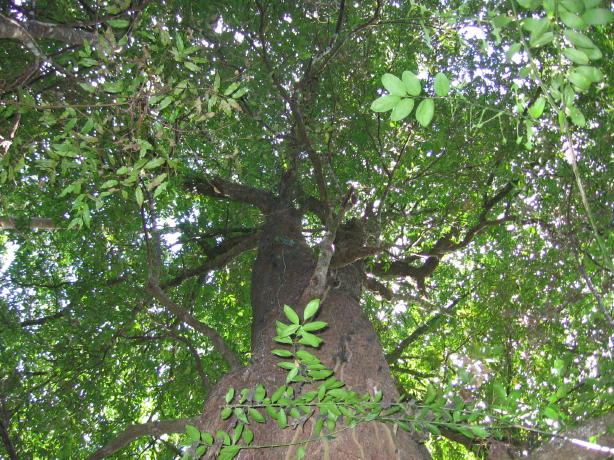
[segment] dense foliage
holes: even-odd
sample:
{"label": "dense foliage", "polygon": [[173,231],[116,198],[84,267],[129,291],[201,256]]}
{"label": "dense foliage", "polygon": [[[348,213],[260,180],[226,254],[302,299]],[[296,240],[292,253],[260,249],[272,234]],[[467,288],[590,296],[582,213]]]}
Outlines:
{"label": "dense foliage", "polygon": [[[338,212],[346,224],[365,222],[363,251],[347,256],[365,260],[366,279],[361,301],[381,340],[400,392],[410,401],[450,407],[453,421],[488,428],[484,436],[521,450],[531,450],[548,436],[612,411],[612,289],[614,240],[612,138],[614,42],[610,6],[598,0],[448,1],[283,1],[13,0],[0,5],[0,246],[3,258],[0,281],[0,454],[9,458],[69,458],[93,452],[132,424],[199,415],[213,386],[229,368],[250,362],[251,272],[262,214],[246,198],[235,199],[234,183],[283,196],[289,183],[297,190],[291,199],[304,211],[302,232],[316,255],[333,224],[327,212]],[[493,445],[470,430],[431,433],[427,445],[436,458],[486,455]],[[175,458],[179,436],[153,433],[136,440],[122,452],[150,458]],[[146,287],[152,277],[159,281],[160,295]]]}

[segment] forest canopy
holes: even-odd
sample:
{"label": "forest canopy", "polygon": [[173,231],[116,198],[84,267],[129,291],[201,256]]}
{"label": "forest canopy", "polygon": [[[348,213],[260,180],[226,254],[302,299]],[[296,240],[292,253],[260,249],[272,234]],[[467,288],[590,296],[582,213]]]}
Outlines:
{"label": "forest canopy", "polygon": [[2,458],[264,458],[438,458],[606,458],[614,452],[613,365],[614,186],[612,133],[614,44],[612,3],[598,0],[427,1],[423,0],[270,0],[8,0],[0,5],[0,451]]}

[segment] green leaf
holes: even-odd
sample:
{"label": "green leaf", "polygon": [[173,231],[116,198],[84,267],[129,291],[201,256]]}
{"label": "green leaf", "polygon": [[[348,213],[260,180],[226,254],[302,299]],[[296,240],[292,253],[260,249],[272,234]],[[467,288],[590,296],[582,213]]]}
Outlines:
{"label": "green leaf", "polygon": [[413,96],[418,96],[421,91],[421,85],[420,81],[415,74],[410,71],[404,71],[402,75],[402,80],[408,93]]}
{"label": "green leaf", "polygon": [[395,107],[400,100],[400,96],[396,95],[392,95],[388,94],[390,95],[385,95],[380,97],[373,102],[370,107],[372,111],[377,112],[385,112]]}
{"label": "green leaf", "polygon": [[588,24],[593,25],[602,25],[610,23],[614,18],[614,13],[609,10],[602,8],[595,8],[585,11],[582,15],[582,20]]}
{"label": "green leaf", "polygon": [[539,0],[517,0],[518,4],[522,6],[524,8],[533,10],[540,6],[542,2]]}
{"label": "green leaf", "polygon": [[333,374],[333,371],[329,369],[322,369],[324,370],[319,370],[309,371],[309,374],[313,379],[318,380],[322,380],[327,378]]}
{"label": "green leaf", "polygon": [[532,37],[530,41],[530,46],[533,47],[540,47],[545,45],[553,41],[554,37],[554,33],[552,32],[546,32],[546,33]]}
{"label": "green leaf", "polygon": [[137,187],[135,190],[135,197],[138,205],[141,206],[143,203],[144,199],[143,192],[140,187]]}
{"label": "green leaf", "polygon": [[213,445],[214,441],[214,440],[213,436],[209,433],[205,432],[201,432],[201,436],[202,442],[203,442],[208,445]]}
{"label": "green leaf", "polygon": [[239,87],[240,83],[238,82],[233,82],[228,86],[224,92],[225,97],[226,96],[228,96],[231,94]]}
{"label": "green leaf", "polygon": [[585,29],[587,26],[586,22],[579,16],[573,13],[565,11],[560,12],[560,18],[565,25],[573,29]]}
{"label": "green leaf", "polygon": [[437,96],[442,97],[447,96],[450,90],[450,81],[444,73],[440,72],[435,76],[434,89]]}
{"label": "green leaf", "polygon": [[320,330],[328,326],[328,323],[323,321],[315,321],[304,324],[302,328],[305,331],[315,331]]}
{"label": "green leaf", "polygon": [[123,19],[112,19],[105,22],[113,28],[124,28],[128,27],[131,23],[127,20]]}
{"label": "green leaf", "polygon": [[575,125],[580,127],[584,127],[586,125],[586,121],[584,116],[582,112],[577,108],[576,107],[572,107],[568,109],[568,114],[570,118]]}
{"label": "green leaf", "polygon": [[308,365],[312,364],[316,364],[320,363],[320,361],[317,357],[305,350],[298,350],[296,353],[296,357],[303,362]]}
{"label": "green leaf", "polygon": [[602,58],[602,52],[597,47],[594,47],[590,48],[581,48],[582,51],[592,60],[598,60]]}
{"label": "green leaf", "polygon": [[261,384],[257,384],[254,393],[254,401],[259,402],[263,401],[266,396],[266,391],[265,387]]}
{"label": "green leaf", "polygon": [[249,422],[247,418],[243,409],[244,408],[236,407],[233,411],[234,414],[237,419],[244,424],[249,424]]}
{"label": "green leaf", "polygon": [[304,321],[306,321],[313,317],[317,312],[319,308],[320,304],[320,299],[312,299],[306,306],[303,315]]}
{"label": "green leaf", "polygon": [[266,421],[265,417],[257,410],[254,408],[248,408],[248,413],[250,417],[251,418],[258,423],[265,423]]}
{"label": "green leaf", "polygon": [[201,70],[199,66],[190,61],[185,61],[184,64],[184,66],[190,70],[194,71],[198,71]]}
{"label": "green leaf", "polygon": [[277,342],[287,344],[291,344],[293,343],[292,339],[287,336],[277,336],[272,339]]}
{"label": "green leaf", "polygon": [[297,314],[290,306],[286,305],[284,305],[283,310],[285,315],[290,322],[294,324],[299,324],[300,320]]}
{"label": "green leaf", "polygon": [[543,410],[543,415],[550,419],[554,420],[558,420],[559,416],[558,412],[555,409],[551,407],[548,407]]}
{"label": "green leaf", "polygon": [[123,87],[123,84],[120,80],[119,82],[108,82],[104,83],[102,87],[103,87],[104,91],[108,92],[109,93],[118,93],[122,91]]}
{"label": "green leaf", "polygon": [[231,460],[240,452],[241,448],[240,446],[226,446],[221,449],[218,457],[216,458],[219,460]]}
{"label": "green leaf", "polygon": [[583,75],[589,80],[594,83],[601,81],[604,77],[603,73],[595,67],[591,66],[580,66],[575,69],[578,73]]}
{"label": "green leaf", "polygon": [[312,334],[307,332],[304,332],[299,340],[299,343],[310,346],[316,348],[323,342],[323,340],[315,335]]}
{"label": "green leaf", "polygon": [[289,325],[284,325],[284,326],[279,332],[279,337],[281,338],[288,337],[293,334],[299,329],[300,325],[298,324],[291,324]]}
{"label": "green leaf", "polygon": [[580,65],[584,65],[589,63],[589,58],[584,52],[574,48],[563,48],[563,54],[569,59],[573,62]]}
{"label": "green leaf", "polygon": [[288,370],[294,369],[296,366],[296,364],[292,362],[278,362],[277,365],[282,368]]}
{"label": "green leaf", "polygon": [[249,428],[244,428],[242,438],[245,445],[250,445],[252,442],[254,438],[253,430],[252,432]]}
{"label": "green leaf", "polygon": [[602,1],[603,0],[582,0],[582,2],[584,6],[585,9],[591,9],[601,5]]}
{"label": "green leaf", "polygon": [[235,389],[232,387],[230,387],[227,391],[225,395],[225,401],[227,404],[231,402],[233,399],[235,395]]}
{"label": "green leaf", "polygon": [[241,97],[248,92],[249,88],[245,86],[243,86],[237,90],[232,96],[235,99],[237,99]]}
{"label": "green leaf", "polygon": [[108,180],[104,182],[101,186],[102,189],[113,187],[118,184],[118,181],[113,179],[112,180]]}
{"label": "green leaf", "polygon": [[283,385],[277,389],[273,394],[271,397],[271,401],[272,403],[276,403],[286,390],[288,387],[285,385]]}
{"label": "green leaf", "polygon": [[415,115],[417,120],[422,126],[427,127],[430,123],[434,115],[434,103],[433,99],[425,99],[421,101],[416,110],[416,114]]}
{"label": "green leaf", "polygon": [[296,456],[297,460],[300,460],[304,458],[306,454],[306,451],[304,446],[302,445],[297,448],[297,454],[296,452],[297,458]]}
{"label": "green leaf", "polygon": [[232,414],[232,409],[229,407],[224,407],[220,412],[220,417],[225,420],[226,419],[228,419]]}
{"label": "green leaf", "polygon": [[154,199],[155,198],[161,194],[167,187],[168,186],[168,182],[165,182],[156,187],[156,188],[153,194]]}
{"label": "green leaf", "polygon": [[195,451],[195,457],[198,458],[206,453],[206,451],[208,447],[204,445],[199,445]]}
{"label": "green leaf", "polygon": [[315,425],[314,430],[314,434],[317,436],[319,436],[323,427],[324,421],[326,419],[322,418],[318,418]]}
{"label": "green leaf", "polygon": [[79,86],[83,89],[89,93],[93,93],[97,90],[96,89],[95,87],[88,83],[83,82],[79,82]]}
{"label": "green leaf", "polygon": [[389,93],[393,95],[404,96],[406,95],[406,91],[405,87],[403,83],[399,78],[392,74],[387,73],[382,76],[381,81],[385,88]]}
{"label": "green leaf", "polygon": [[562,0],[560,3],[561,6],[568,11],[574,13],[581,13],[584,9],[584,5],[582,1],[583,0]]}
{"label": "green leaf", "polygon": [[529,107],[528,111],[532,117],[536,119],[540,117],[543,112],[544,109],[546,104],[546,100],[545,98],[540,96],[531,107]]}
{"label": "green leaf", "polygon": [[151,160],[147,162],[144,166],[145,169],[153,169],[158,167],[165,163],[166,159],[164,158],[159,157]]}
{"label": "green leaf", "polygon": [[591,80],[590,80],[582,73],[577,71],[573,71],[568,77],[569,81],[575,85],[582,90],[588,90],[591,84]]}
{"label": "green leaf", "polygon": [[289,371],[286,377],[286,383],[288,383],[292,382],[297,375],[298,375],[299,369],[297,366]]}
{"label": "green leaf", "polygon": [[473,434],[477,437],[484,438],[488,438],[490,435],[488,431],[482,427],[478,426],[470,426],[469,428]]}
{"label": "green leaf", "polygon": [[193,442],[199,442],[201,437],[200,430],[197,428],[191,425],[186,425],[185,428],[186,433],[189,439]]}
{"label": "green leaf", "polygon": [[273,352],[272,353],[280,357],[288,357],[288,358],[293,356],[292,352],[288,351],[290,350],[279,349],[275,349],[271,351]]}
{"label": "green leaf", "polygon": [[282,429],[286,427],[287,425],[287,416],[284,409],[282,408],[281,408],[278,413],[277,421],[280,428]]}
{"label": "green leaf", "polygon": [[410,98],[403,98],[393,109],[391,115],[391,121],[398,121],[408,116],[411,112],[413,108],[414,104],[414,100]]}
{"label": "green leaf", "polygon": [[162,110],[169,106],[173,101],[173,98],[169,96],[167,96],[159,103],[158,108],[158,110]]}
{"label": "green leaf", "polygon": [[565,30],[564,35],[569,41],[578,47],[583,48],[596,48],[595,44],[585,35],[579,32],[571,30]]}
{"label": "green leaf", "polygon": [[509,16],[505,15],[498,15],[492,19],[492,22],[493,26],[499,28],[503,28],[512,22],[512,20]]}

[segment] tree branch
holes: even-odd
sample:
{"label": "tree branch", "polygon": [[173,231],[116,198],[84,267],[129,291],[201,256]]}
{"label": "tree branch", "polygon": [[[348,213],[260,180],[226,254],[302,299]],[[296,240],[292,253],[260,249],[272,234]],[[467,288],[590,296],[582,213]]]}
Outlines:
{"label": "tree branch", "polygon": [[31,320],[27,320],[20,322],[20,327],[26,327],[40,325],[64,317],[68,311],[65,309],[54,314]]}
{"label": "tree branch", "polygon": [[340,209],[335,219],[330,219],[326,222],[327,230],[322,240],[319,245],[320,251],[314,272],[309,283],[303,292],[300,299],[299,304],[304,304],[313,299],[322,299],[324,295],[328,272],[334,251],[333,243],[335,239],[338,228],[347,210],[353,205],[354,190],[351,186],[347,193],[342,201]]}
{"label": "tree branch", "polygon": [[150,279],[147,285],[146,290],[160,302],[165,308],[176,316],[181,320],[210,339],[215,347],[226,361],[231,370],[239,369],[242,365],[237,355],[228,345],[215,329],[200,321],[191,314],[172,301],[154,280]]}
{"label": "tree branch", "polygon": [[62,25],[47,23],[34,20],[30,20],[23,22],[14,20],[0,15],[0,39],[12,39],[17,40],[23,43],[32,42],[31,38],[38,39],[51,39],[74,45],[82,45],[85,39],[94,44],[97,40],[97,35],[93,33],[71,27],[67,27]]}
{"label": "tree branch", "polygon": [[399,294],[395,293],[389,288],[375,278],[366,277],[364,283],[364,287],[369,290],[378,294],[388,301],[403,301],[413,303],[432,310],[437,309],[437,306],[422,297],[414,296],[407,294]]}
{"label": "tree branch", "polygon": [[401,356],[404,350],[422,336],[434,328],[442,317],[447,315],[453,311],[455,307],[461,300],[467,296],[466,294],[456,299],[448,306],[444,308],[444,310],[434,315],[424,323],[413,331],[409,336],[400,342],[396,349],[386,355],[386,358],[389,363],[395,363]]}
{"label": "tree branch", "polygon": [[171,287],[175,287],[182,283],[186,279],[197,276],[202,276],[215,269],[221,268],[226,265],[237,256],[256,247],[260,236],[259,232],[250,235],[233,238],[212,249],[208,254],[210,257],[200,266],[188,269],[171,279],[160,284],[161,288],[165,289]]}
{"label": "tree branch", "polygon": [[29,229],[42,229],[51,230],[64,228],[60,225],[55,223],[52,219],[49,218],[25,217],[7,216],[5,217],[0,217],[0,230],[11,229],[20,229],[24,228]]}
{"label": "tree branch", "polygon": [[271,213],[274,209],[277,201],[273,194],[267,191],[253,187],[239,184],[217,177],[209,177],[193,174],[187,177],[184,182],[184,186],[189,190],[202,195],[250,204],[256,207],[266,214]]}
{"label": "tree branch", "polygon": [[0,436],[7,452],[10,460],[20,460],[13,442],[10,436],[9,430],[10,422],[10,416],[5,406],[4,396],[0,396]]}
{"label": "tree branch", "polygon": [[[386,277],[410,277],[414,279],[421,291],[425,293],[425,280],[430,277],[439,264],[441,259],[444,255],[466,247],[470,244],[478,233],[485,228],[516,220],[515,218],[506,214],[503,218],[492,220],[487,219],[488,213],[514,189],[514,185],[510,182],[500,190],[497,194],[490,198],[486,196],[484,200],[484,206],[478,218],[478,222],[469,229],[461,241],[456,244],[453,239],[459,230],[454,230],[439,238],[430,250],[410,256],[410,257],[387,264],[382,263],[374,264],[369,272],[374,275]],[[415,261],[425,257],[424,263],[420,266],[412,265]]]}
{"label": "tree branch", "polygon": [[99,460],[111,455],[124,447],[136,439],[143,436],[160,436],[164,434],[183,432],[187,424],[195,425],[200,422],[202,416],[197,416],[190,418],[185,418],[169,420],[156,421],[138,425],[130,425],[119,435],[114,439],[109,442],[103,447],[88,457],[88,460]]}

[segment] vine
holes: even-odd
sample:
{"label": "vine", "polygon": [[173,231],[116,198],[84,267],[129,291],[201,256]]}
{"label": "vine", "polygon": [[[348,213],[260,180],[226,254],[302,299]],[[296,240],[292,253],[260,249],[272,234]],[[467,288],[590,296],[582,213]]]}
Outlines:
{"label": "vine", "polygon": [[[517,424],[512,419],[485,413],[487,410],[468,407],[459,397],[451,406],[442,393],[429,386],[424,402],[421,406],[412,401],[384,401],[382,392],[361,395],[345,388],[345,383],[336,379],[332,370],[323,365],[319,359],[302,346],[317,348],[324,342],[314,333],[327,327],[327,323],[322,321],[309,321],[317,314],[321,300],[315,299],[307,304],[301,321],[298,314],[288,305],[284,305],[284,313],[290,324],[277,321],[275,341],[287,345],[291,349],[276,349],[271,353],[288,360],[279,362],[278,366],[287,371],[286,383],[271,393],[261,384],[237,391],[231,386],[225,394],[225,405],[220,411],[221,419],[230,421],[232,427],[227,431],[219,430],[214,434],[203,431],[192,425],[186,425],[186,438],[182,443],[187,448],[181,460],[199,458],[208,452],[220,460],[231,460],[242,450],[297,446],[295,460],[305,458],[307,444],[324,439],[332,440],[341,432],[354,428],[359,424],[374,421],[393,424],[395,429],[400,428],[409,432],[418,431],[441,435],[440,426],[458,432],[468,438],[486,438],[499,435],[494,430],[514,428],[562,438],[582,447],[614,454],[614,449],[594,443],[564,436]],[[295,429],[311,419],[315,420],[313,436],[296,442],[264,445],[254,445],[254,432],[248,427],[252,423],[267,423],[267,417],[278,424],[280,429],[290,428]],[[489,427],[472,423],[487,416],[494,420]],[[305,386],[316,389],[303,392]]]}

